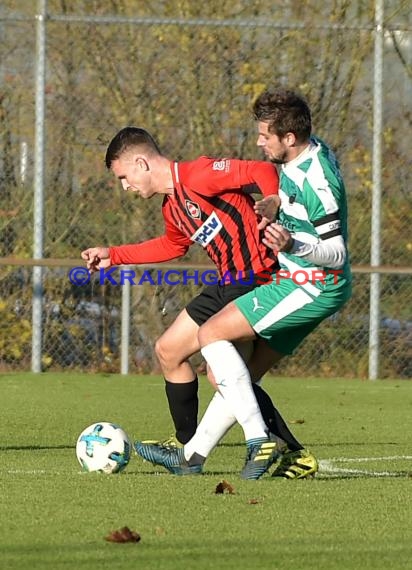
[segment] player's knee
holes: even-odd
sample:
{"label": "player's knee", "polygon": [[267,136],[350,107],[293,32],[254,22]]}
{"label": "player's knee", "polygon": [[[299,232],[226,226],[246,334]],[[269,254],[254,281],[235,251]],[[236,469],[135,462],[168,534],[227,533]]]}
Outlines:
{"label": "player's knee", "polygon": [[162,368],[169,368],[178,365],[180,362],[179,353],[178,349],[175,344],[167,339],[163,335],[156,340],[154,348],[156,356]]}
{"label": "player's knee", "polygon": [[161,363],[165,360],[167,360],[168,352],[167,342],[164,341],[163,337],[160,337],[156,340],[154,348],[156,356]]}
{"label": "player's knee", "polygon": [[206,323],[200,327],[198,333],[198,338],[199,344],[202,348],[203,347],[215,341],[216,339],[214,332],[212,327],[208,326],[208,324]]}

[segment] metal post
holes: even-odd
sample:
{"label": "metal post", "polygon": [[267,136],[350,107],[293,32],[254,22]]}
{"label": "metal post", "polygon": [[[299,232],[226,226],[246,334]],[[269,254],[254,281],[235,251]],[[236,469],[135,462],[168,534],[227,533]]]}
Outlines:
{"label": "metal post", "polygon": [[[371,224],[371,266],[379,266],[381,259],[381,189],[382,127],[382,122],[383,49],[384,32],[383,27],[384,10],[383,5],[384,0],[375,0],[375,25],[374,56],[374,89],[373,112],[373,147],[372,168],[373,172],[372,179],[373,186],[372,191]],[[370,286],[370,314],[369,337],[369,379],[376,380],[379,374],[379,336],[380,314],[380,273],[371,273]]]}
{"label": "metal post", "polygon": [[26,182],[27,177],[28,161],[28,144],[26,141],[22,141],[20,147],[20,177],[19,181],[22,186],[24,186]]}
{"label": "metal post", "polygon": [[129,352],[130,330],[130,290],[131,286],[130,282],[127,278],[122,286],[121,322],[121,374],[126,376],[129,372]]}
{"label": "metal post", "polygon": [[[44,128],[45,106],[46,29],[47,0],[38,0],[38,13],[36,17],[36,53],[35,100],[35,142],[34,175],[33,253],[33,259],[43,259],[43,229],[44,207]],[[33,266],[32,331],[32,372],[41,373],[42,347],[42,336],[43,272],[41,266]]]}

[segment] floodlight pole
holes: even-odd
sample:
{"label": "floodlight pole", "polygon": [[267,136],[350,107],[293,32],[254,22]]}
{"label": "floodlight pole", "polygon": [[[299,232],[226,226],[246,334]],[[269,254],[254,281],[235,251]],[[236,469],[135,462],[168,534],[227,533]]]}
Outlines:
{"label": "floodlight pole", "polygon": [[[33,258],[39,260],[43,258],[44,207],[44,146],[45,92],[46,46],[46,28],[47,0],[38,0],[38,12],[35,17],[37,21],[36,28],[36,60],[35,83],[35,140],[34,173],[33,238]],[[41,372],[42,366],[42,324],[43,302],[43,269],[41,265],[33,267],[32,331],[32,372],[37,373]]]}
{"label": "floodlight pole", "polygon": [[[383,77],[383,50],[384,30],[383,26],[384,12],[384,0],[375,0],[374,64],[374,87],[373,110],[373,141],[372,174],[371,235],[371,249],[370,258],[372,267],[381,265],[381,206],[382,180],[381,176],[382,160],[382,99]],[[376,380],[379,375],[379,336],[380,314],[380,274],[372,271],[370,281],[370,312],[369,335],[369,379]]]}
{"label": "floodlight pole", "polygon": [[129,356],[130,334],[130,308],[131,286],[130,282],[127,278],[122,285],[121,321],[121,374],[126,376],[129,372]]}

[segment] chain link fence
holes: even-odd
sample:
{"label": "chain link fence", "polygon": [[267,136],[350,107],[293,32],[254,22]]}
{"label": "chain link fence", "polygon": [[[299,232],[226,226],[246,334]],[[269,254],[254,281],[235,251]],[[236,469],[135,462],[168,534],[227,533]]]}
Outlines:
{"label": "chain link fence", "polygon": [[[159,0],[153,4],[125,0],[73,1],[55,0],[32,2],[4,0],[0,8],[0,229],[0,370],[30,370],[33,339],[33,302],[38,284],[33,286],[34,257],[41,257],[41,370],[68,369],[119,372],[125,340],[123,327],[125,288],[94,280],[81,287],[70,284],[68,270],[81,263],[79,252],[89,246],[138,242],[162,234],[161,201],[156,198],[146,202],[124,192],[104,167],[105,148],[114,134],[125,125],[141,126],[154,134],[165,154],[174,160],[189,160],[202,154],[260,159],[251,109],[253,98],[265,88],[279,83],[297,88],[306,95],[313,111],[314,131],[335,149],[344,173],[349,202],[350,251],[355,273],[354,297],[343,311],[322,324],[293,356],[280,365],[277,374],[368,377],[370,342],[370,278],[372,205],[375,41],[377,32],[376,2],[336,0],[331,3],[279,1],[196,2]],[[379,376],[406,378],[412,376],[412,269],[410,148],[412,143],[412,18],[408,2],[388,2],[383,2],[382,189],[380,200],[380,257],[379,318]],[[154,341],[202,286],[191,281],[187,286],[146,283],[130,287],[130,328],[127,337],[129,371],[158,371],[153,351]],[[181,262],[194,271],[208,263],[201,248],[194,246]],[[39,186],[41,190],[41,256],[34,254],[36,233],[39,229]],[[45,72],[42,76],[41,59],[41,25],[45,34]],[[148,270],[155,280],[159,268],[135,268],[137,280]],[[39,126],[39,93],[44,95],[44,118]],[[44,154],[40,154],[39,141],[44,141]]]}

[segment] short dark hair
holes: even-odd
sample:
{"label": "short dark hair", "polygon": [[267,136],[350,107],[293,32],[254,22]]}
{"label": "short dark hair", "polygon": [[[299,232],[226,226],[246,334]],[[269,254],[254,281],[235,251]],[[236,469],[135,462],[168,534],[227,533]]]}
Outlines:
{"label": "short dark hair", "polygon": [[144,129],[136,127],[129,126],[120,130],[114,137],[109,144],[106,152],[105,161],[106,167],[110,170],[113,161],[118,159],[124,153],[135,147],[139,147],[139,149],[149,154],[161,154],[159,147],[154,139],[149,132]]}
{"label": "short dark hair", "polygon": [[289,132],[293,132],[299,142],[304,142],[309,138],[312,130],[310,109],[304,97],[297,93],[291,90],[283,88],[264,91],[255,101],[253,105],[253,113],[256,120],[269,123],[268,131],[282,138]]}

